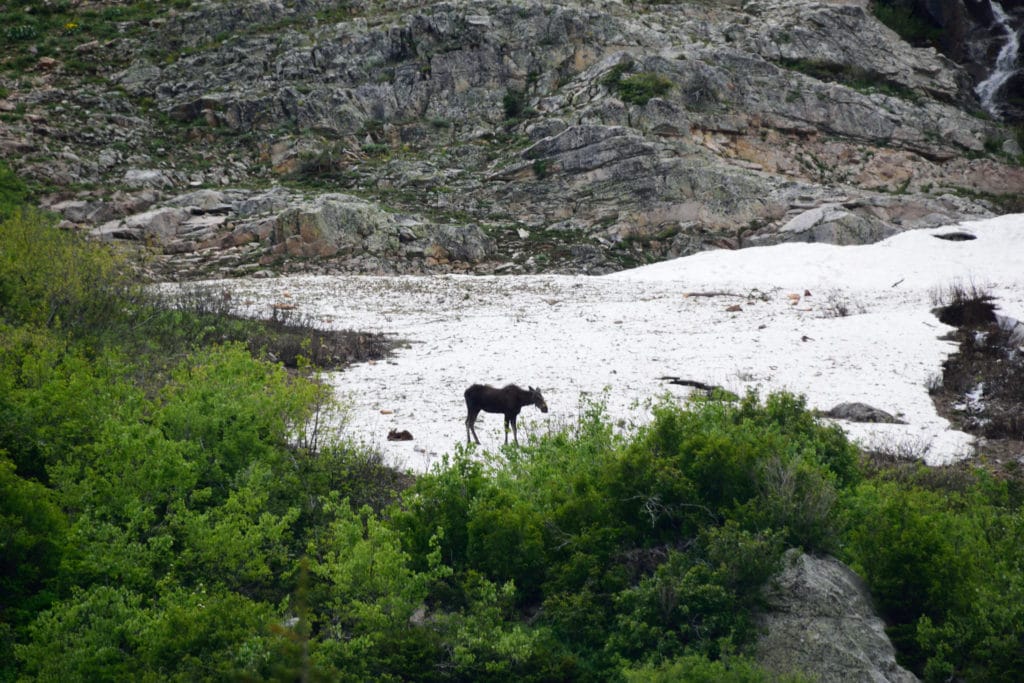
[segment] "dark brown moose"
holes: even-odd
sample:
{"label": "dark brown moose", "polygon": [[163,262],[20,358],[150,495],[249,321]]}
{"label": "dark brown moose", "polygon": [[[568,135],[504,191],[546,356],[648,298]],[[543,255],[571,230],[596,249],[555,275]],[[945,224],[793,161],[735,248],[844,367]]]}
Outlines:
{"label": "dark brown moose", "polygon": [[531,387],[525,390],[513,384],[508,385],[500,389],[487,385],[473,384],[464,393],[468,414],[466,419],[467,443],[471,443],[474,438],[477,444],[481,443],[475,431],[474,424],[481,410],[490,413],[500,413],[504,414],[505,443],[508,444],[508,434],[510,424],[515,443],[518,444],[516,420],[523,406],[535,405],[544,413],[548,413],[548,407],[539,389]]}

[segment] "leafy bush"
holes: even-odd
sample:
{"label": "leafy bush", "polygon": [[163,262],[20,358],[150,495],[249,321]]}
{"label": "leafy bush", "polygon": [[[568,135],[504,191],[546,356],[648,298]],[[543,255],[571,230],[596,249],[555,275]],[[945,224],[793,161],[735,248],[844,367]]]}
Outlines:
{"label": "leafy bush", "polygon": [[616,64],[601,78],[600,83],[611,90],[616,90],[624,75],[630,72],[633,67],[633,62],[627,60]]}
{"label": "leafy bush", "polygon": [[514,581],[526,599],[534,597],[543,582],[546,559],[543,529],[545,520],[525,501],[516,500],[507,491],[489,491],[475,499],[469,512],[467,554],[467,562],[497,584]]}
{"label": "leafy bush", "polygon": [[1011,681],[1018,677],[1024,660],[1019,647],[1024,610],[1024,582],[1018,569],[1024,561],[1024,532],[1020,504],[1008,496],[1008,485],[979,475],[965,492],[926,489],[911,482],[872,481],[861,484],[850,496],[850,530],[845,551],[847,560],[867,581],[889,625],[889,632],[903,662],[927,680]]}
{"label": "leafy bush", "polygon": [[673,86],[673,82],[663,75],[651,72],[643,72],[632,75],[621,80],[618,85],[618,96],[625,102],[643,106],[651,99],[666,94]]}
{"label": "leafy bush", "polygon": [[271,614],[270,607],[218,589],[196,591],[168,590],[152,600],[124,588],[97,586],[80,591],[41,614],[31,628],[30,644],[15,646],[26,672],[38,680],[178,680],[215,681],[236,676],[240,670],[257,670],[264,662],[251,660],[253,654],[270,648],[260,633]]}
{"label": "leafy bush", "polygon": [[167,439],[187,442],[199,449],[192,457],[198,466],[198,484],[221,492],[253,461],[264,461],[273,465],[287,447],[292,434],[303,426],[310,415],[309,408],[317,398],[318,388],[311,383],[293,379],[278,366],[253,362],[249,353],[238,345],[230,345],[203,352],[182,364],[173,374],[164,390],[154,422]]}
{"label": "leafy bush", "polygon": [[18,209],[26,204],[28,196],[28,190],[25,184],[9,167],[6,163],[0,160],[0,221],[7,219]]}
{"label": "leafy bush", "polygon": [[15,324],[60,328],[79,334],[100,334],[111,322],[123,317],[124,299],[129,296],[130,279],[125,263],[110,251],[99,247],[85,248],[81,239],[57,230],[53,218],[31,209],[20,209],[0,222],[0,319]]}
{"label": "leafy bush", "polygon": [[504,113],[507,119],[518,119],[524,116],[528,110],[528,100],[525,91],[514,89],[508,89],[504,95],[502,101]]}
{"label": "leafy bush", "polygon": [[651,665],[625,670],[624,676],[627,683],[797,683],[806,679],[797,675],[781,676],[766,671],[750,660],[740,657],[731,657],[720,660],[713,660],[701,655],[688,655],[655,666]]}
{"label": "leafy bush", "polygon": [[116,357],[92,358],[69,346],[65,339],[53,335],[50,331],[24,327],[13,328],[0,323],[0,426],[0,440],[17,469],[18,475],[48,484],[52,467],[62,460],[73,460],[78,451],[98,438],[106,420],[118,419],[132,410],[137,395],[117,374],[124,372],[124,364]]}
{"label": "leafy bush", "polygon": [[34,481],[17,476],[14,466],[0,449],[0,594],[4,595],[3,619],[21,627],[30,621],[35,612],[45,607],[55,596],[53,581],[58,572],[62,558],[66,520],[56,501],[54,492]]}

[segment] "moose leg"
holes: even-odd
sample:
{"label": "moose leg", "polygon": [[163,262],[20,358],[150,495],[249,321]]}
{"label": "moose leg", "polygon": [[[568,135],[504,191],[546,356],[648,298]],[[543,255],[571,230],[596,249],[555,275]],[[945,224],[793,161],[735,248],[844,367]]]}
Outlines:
{"label": "moose leg", "polygon": [[467,443],[472,443],[471,438],[475,440],[478,445],[480,443],[475,431],[475,422],[480,410],[470,410],[466,419],[467,435]]}
{"label": "moose leg", "polygon": [[506,445],[508,442],[508,435],[509,431],[510,419],[507,414],[504,419],[505,443]]}
{"label": "moose leg", "polygon": [[[510,420],[514,441],[516,445],[518,445],[517,430],[517,415],[513,415]],[[507,432],[506,434],[506,443],[507,441]]]}

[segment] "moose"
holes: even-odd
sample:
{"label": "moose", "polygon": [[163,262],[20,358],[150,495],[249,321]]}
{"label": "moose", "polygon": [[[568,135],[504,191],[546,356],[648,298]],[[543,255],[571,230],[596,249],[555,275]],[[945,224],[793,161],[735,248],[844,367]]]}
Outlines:
{"label": "moose", "polygon": [[523,406],[535,405],[544,413],[548,413],[548,407],[539,389],[531,387],[525,390],[512,383],[500,389],[487,385],[473,384],[464,393],[468,414],[465,422],[467,430],[467,443],[471,443],[474,438],[477,444],[481,443],[475,431],[474,424],[481,410],[490,413],[500,413],[504,414],[505,443],[508,444],[508,434],[510,424],[515,443],[518,444],[516,420]]}

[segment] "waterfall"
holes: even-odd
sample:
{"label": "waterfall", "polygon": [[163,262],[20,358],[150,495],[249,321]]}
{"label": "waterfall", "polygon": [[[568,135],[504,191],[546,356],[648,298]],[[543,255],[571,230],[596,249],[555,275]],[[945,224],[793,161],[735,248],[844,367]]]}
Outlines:
{"label": "waterfall", "polygon": [[1016,72],[1016,65],[1020,44],[1020,37],[1012,25],[1009,17],[999,2],[992,0],[991,5],[996,21],[1002,28],[1007,36],[1007,40],[1000,51],[993,69],[988,78],[976,86],[975,91],[979,97],[983,108],[997,118],[1001,117],[1000,107],[995,101],[996,94],[1001,87]]}

